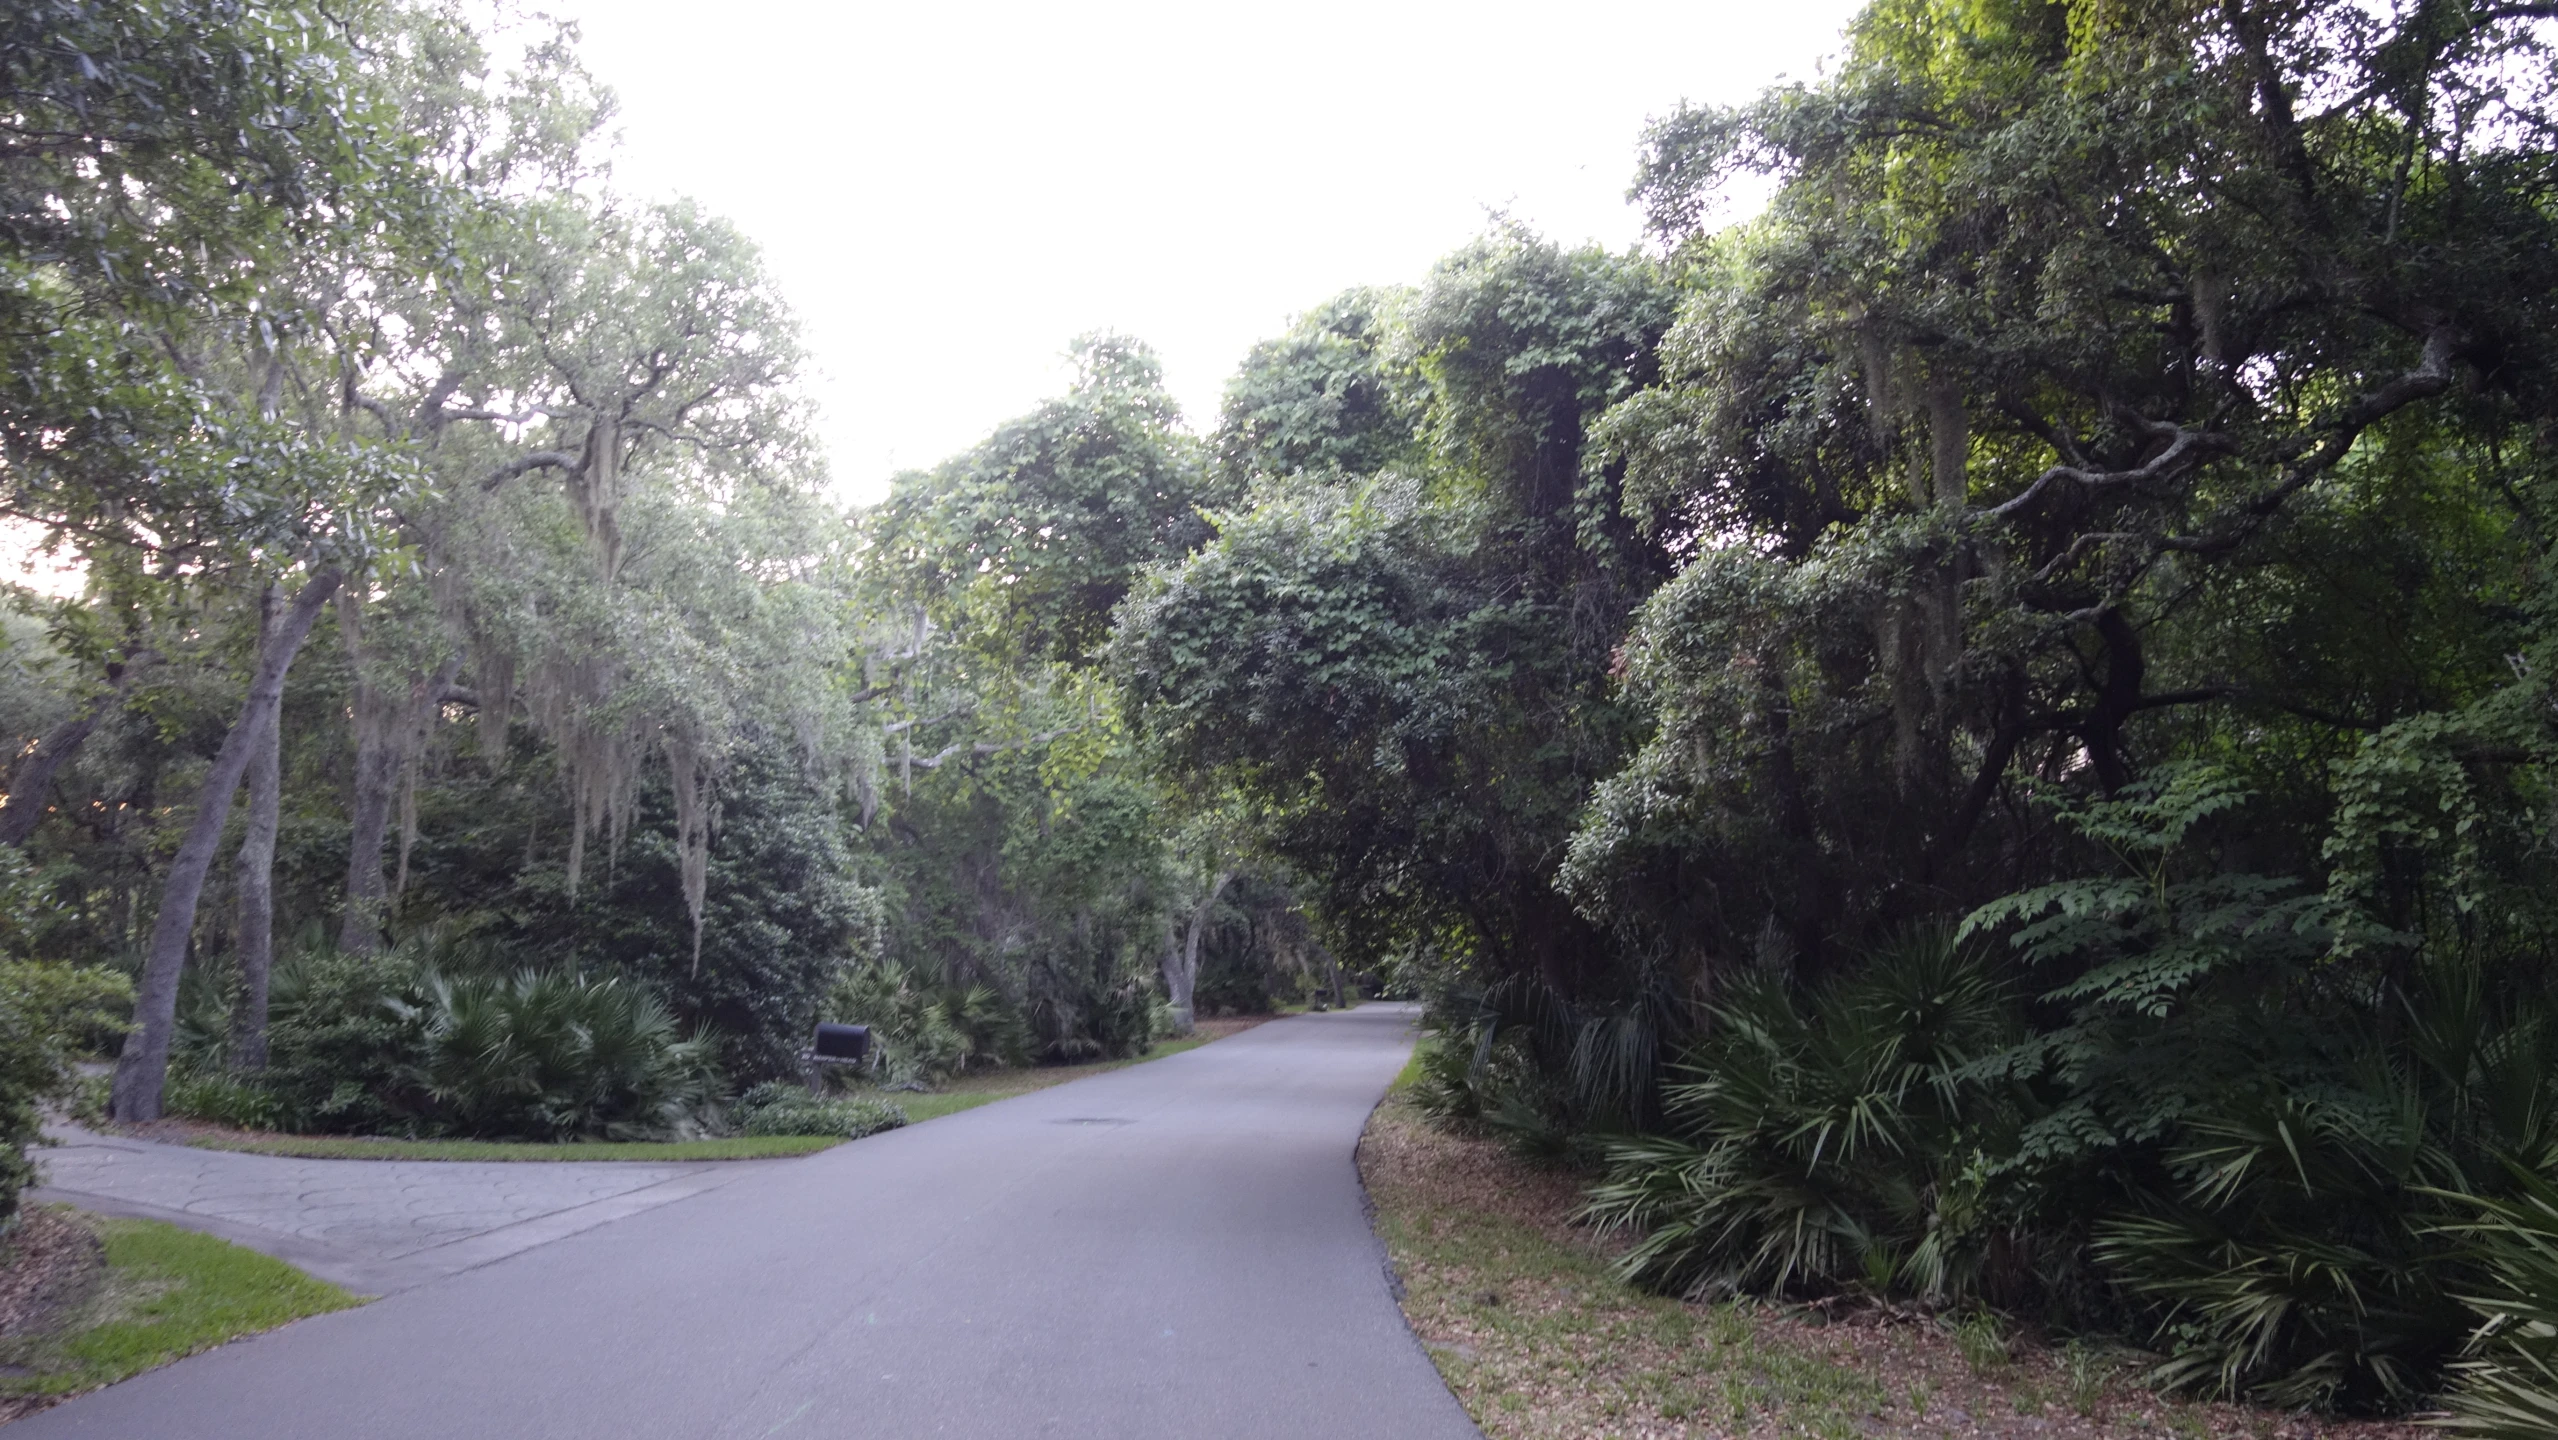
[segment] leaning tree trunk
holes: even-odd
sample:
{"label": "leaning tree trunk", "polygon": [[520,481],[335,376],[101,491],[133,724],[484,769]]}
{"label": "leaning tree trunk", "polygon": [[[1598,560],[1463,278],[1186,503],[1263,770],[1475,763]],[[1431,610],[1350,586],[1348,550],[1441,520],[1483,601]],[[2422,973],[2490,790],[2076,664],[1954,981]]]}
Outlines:
{"label": "leaning tree trunk", "polygon": [[110,664],[107,668],[108,687],[77,714],[43,736],[10,779],[6,800],[0,800],[0,844],[23,847],[46,812],[45,800],[60,769],[71,759],[102,719],[121,703],[123,691],[136,667],[125,664]]}
{"label": "leaning tree trunk", "polygon": [[1199,953],[1204,929],[1217,901],[1234,877],[1230,870],[1217,873],[1207,894],[1191,915],[1179,951],[1167,950],[1162,967],[1177,1034],[1190,1034],[1195,1027],[1195,987],[1200,961]]}
{"label": "leaning tree trunk", "polygon": [[[280,815],[280,690],[274,704],[246,719],[257,731],[246,776],[249,815],[236,863],[237,917],[236,946],[242,989],[233,1018],[231,1060],[236,1070],[262,1070],[268,1063],[267,1029],[273,941],[272,873]],[[262,656],[272,641],[279,591],[270,585],[262,599],[259,650]]]}
{"label": "leaning tree trunk", "polygon": [[195,817],[170,864],[137,995],[135,1022],[121,1053],[112,1087],[111,1114],[125,1122],[155,1120],[162,1115],[179,980],[205,879],[213,863],[233,798],[250,764],[258,737],[253,717],[278,707],[288,668],[323,607],[344,578],[333,568],[319,571],[301,588],[274,635],[261,650],[241,717],[227,733],[200,793]]}

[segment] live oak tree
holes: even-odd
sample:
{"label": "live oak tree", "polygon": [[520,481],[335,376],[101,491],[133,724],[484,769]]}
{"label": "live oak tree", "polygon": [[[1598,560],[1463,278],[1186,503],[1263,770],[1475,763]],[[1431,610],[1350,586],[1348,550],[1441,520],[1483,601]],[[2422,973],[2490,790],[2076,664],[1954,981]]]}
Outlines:
{"label": "live oak tree", "polygon": [[[1685,111],[1654,128],[1638,193],[1697,279],[1664,352],[1667,383],[1612,411],[1597,436],[1645,524],[1696,552],[1629,637],[1629,677],[1662,728],[1577,838],[1572,881],[1584,898],[1727,951],[1772,913],[1808,957],[1832,934],[1918,915],[2013,874],[2034,823],[2014,780],[2071,775],[2116,791],[2195,726],[2266,729],[2340,761],[2368,734],[2516,682],[2496,655],[2530,643],[2517,624],[2536,505],[2526,494],[2552,395],[2548,336],[2547,72],[2525,8],[2426,6],[2389,19],[2333,7],[1883,4],[1866,13],[1840,76],[1732,111]],[[2367,625],[2402,599],[2351,577],[2387,550],[2386,566],[2484,565],[2507,574],[2464,597],[2420,582],[2428,641],[2374,653]],[[1727,231],[1710,228],[1717,186],[1747,169],[1780,177],[1768,215]],[[2539,739],[2443,733],[2436,754],[2538,753]],[[2385,538],[2371,524],[2391,508],[2418,528]]]}

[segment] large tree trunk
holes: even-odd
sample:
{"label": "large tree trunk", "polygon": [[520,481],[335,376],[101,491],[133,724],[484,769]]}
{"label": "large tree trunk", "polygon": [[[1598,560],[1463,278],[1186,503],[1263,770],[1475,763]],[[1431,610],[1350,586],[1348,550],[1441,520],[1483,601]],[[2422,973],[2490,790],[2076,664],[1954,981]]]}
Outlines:
{"label": "large tree trunk", "polygon": [[1222,892],[1234,878],[1233,871],[1220,871],[1215,875],[1211,888],[1191,914],[1179,949],[1168,947],[1161,966],[1175,1023],[1175,1033],[1187,1035],[1195,1028],[1195,985],[1200,962],[1199,952],[1205,926]]}
{"label": "large tree trunk", "polygon": [[258,737],[254,717],[278,707],[288,668],[320,612],[344,577],[333,568],[319,571],[301,588],[274,634],[262,648],[240,719],[230,728],[208,774],[193,821],[170,864],[137,995],[135,1023],[122,1050],[113,1082],[111,1114],[125,1122],[155,1120],[162,1114],[178,986],[204,883],[214,859],[233,799],[250,764]]}
{"label": "large tree trunk", "polygon": [[56,774],[76,753],[101,720],[122,702],[123,692],[139,665],[111,663],[107,668],[108,689],[92,699],[82,710],[46,734],[10,777],[6,799],[0,801],[0,844],[23,846],[42,819]]}
{"label": "large tree trunk", "polygon": [[[233,1018],[231,1060],[236,1070],[262,1070],[268,1063],[267,1031],[273,939],[272,871],[280,816],[280,686],[274,704],[247,719],[257,731],[246,776],[248,812],[244,838],[236,859],[237,921],[236,946],[242,989]],[[280,591],[271,585],[262,598],[259,652],[263,655],[273,640]]]}

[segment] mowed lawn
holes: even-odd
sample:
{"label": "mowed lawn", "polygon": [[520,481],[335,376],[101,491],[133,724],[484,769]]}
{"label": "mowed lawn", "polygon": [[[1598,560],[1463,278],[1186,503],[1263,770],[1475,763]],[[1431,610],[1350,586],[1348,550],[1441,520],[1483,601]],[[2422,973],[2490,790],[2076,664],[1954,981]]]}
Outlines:
{"label": "mowed lawn", "polygon": [[0,1341],[0,1357],[9,1372],[0,1379],[0,1418],[11,1418],[59,1399],[101,1387],[211,1347],[309,1316],[363,1304],[363,1298],[257,1252],[159,1221],[89,1216],[54,1206],[50,1219],[94,1233],[104,1262],[89,1292],[41,1330]]}

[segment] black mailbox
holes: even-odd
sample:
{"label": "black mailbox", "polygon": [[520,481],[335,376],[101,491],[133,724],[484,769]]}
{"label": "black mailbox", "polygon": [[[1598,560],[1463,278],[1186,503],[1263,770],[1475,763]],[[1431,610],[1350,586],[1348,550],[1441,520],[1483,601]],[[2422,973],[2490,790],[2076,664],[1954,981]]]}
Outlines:
{"label": "black mailbox", "polygon": [[859,1063],[867,1058],[871,1042],[869,1026],[828,1022],[817,1024],[812,1052],[816,1059]]}

